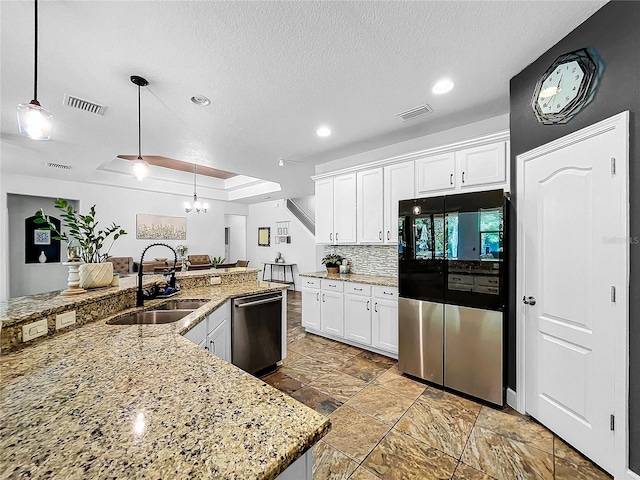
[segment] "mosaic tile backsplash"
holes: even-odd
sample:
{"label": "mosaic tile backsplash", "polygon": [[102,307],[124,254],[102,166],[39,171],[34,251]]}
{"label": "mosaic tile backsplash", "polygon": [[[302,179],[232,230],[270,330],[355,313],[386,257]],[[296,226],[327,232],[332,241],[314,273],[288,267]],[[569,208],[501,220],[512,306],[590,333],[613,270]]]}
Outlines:
{"label": "mosaic tile backsplash", "polygon": [[337,246],[325,246],[323,254],[336,253],[344,257],[351,262],[351,273],[383,276],[397,277],[397,268],[398,262],[397,247],[394,245],[341,245]]}

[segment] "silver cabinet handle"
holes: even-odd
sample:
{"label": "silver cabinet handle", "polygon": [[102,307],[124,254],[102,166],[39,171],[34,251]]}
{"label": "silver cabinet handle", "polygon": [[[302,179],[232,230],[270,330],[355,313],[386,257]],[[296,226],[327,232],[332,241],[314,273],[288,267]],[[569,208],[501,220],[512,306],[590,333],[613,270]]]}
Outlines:
{"label": "silver cabinet handle", "polygon": [[330,233],[330,241],[333,241],[333,233]]}
{"label": "silver cabinet handle", "polygon": [[368,312],[370,310],[369,306],[370,304],[370,300],[369,302],[368,300],[366,306]]}
{"label": "silver cabinet handle", "polygon": [[528,297],[524,296],[523,298],[523,302],[524,304],[533,306],[536,304],[536,300],[534,297],[530,296]]}
{"label": "silver cabinet handle", "polygon": [[464,170],[462,173],[462,183],[466,182],[465,181],[464,178],[465,174]]}
{"label": "silver cabinet handle", "polygon": [[376,301],[374,305],[374,311],[377,313],[378,312],[377,307],[378,303]]}
{"label": "silver cabinet handle", "polygon": [[387,240],[390,240],[390,231],[387,231]]}
{"label": "silver cabinet handle", "polygon": [[324,304],[325,300],[325,294],[323,294],[322,297],[322,301]]}
{"label": "silver cabinet handle", "polygon": [[215,341],[211,340],[213,341],[210,341],[210,345],[214,345],[213,346],[210,351],[213,353],[215,353]]}
{"label": "silver cabinet handle", "polygon": [[354,286],[354,290],[357,291],[361,291],[364,289],[360,288],[355,288]]}
{"label": "silver cabinet handle", "polygon": [[336,239],[336,242],[338,242],[338,233],[337,231],[335,235]]}
{"label": "silver cabinet handle", "polygon": [[263,304],[268,303],[278,302],[282,300],[282,297],[278,296],[279,297],[275,297],[267,299],[254,301],[253,302],[241,303],[242,304],[236,303],[235,306],[237,308],[243,308],[251,306],[259,305]]}
{"label": "silver cabinet handle", "polygon": [[450,176],[450,185],[453,185],[453,173],[451,173]]}
{"label": "silver cabinet handle", "polygon": [[383,239],[382,235],[382,231],[379,231],[379,240],[382,240]]}
{"label": "silver cabinet handle", "polygon": [[393,295],[393,292],[383,292],[383,294],[388,295]]}
{"label": "silver cabinet handle", "polygon": [[338,285],[333,284],[335,285],[329,284],[327,285],[330,287],[334,288]]}
{"label": "silver cabinet handle", "polygon": [[317,292],[317,301],[321,300],[320,299],[319,296],[320,296],[319,292]]}

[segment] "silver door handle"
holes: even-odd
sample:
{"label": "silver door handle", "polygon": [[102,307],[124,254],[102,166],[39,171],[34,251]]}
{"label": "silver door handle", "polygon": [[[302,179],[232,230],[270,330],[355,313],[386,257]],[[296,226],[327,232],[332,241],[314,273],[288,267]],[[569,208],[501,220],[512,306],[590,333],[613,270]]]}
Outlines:
{"label": "silver door handle", "polygon": [[379,231],[379,240],[382,240],[383,239],[382,235],[382,231]]}
{"label": "silver door handle", "polygon": [[338,232],[336,232],[335,237],[336,237],[335,241],[338,242]]}
{"label": "silver door handle", "polygon": [[354,286],[354,290],[357,291],[361,291],[364,289],[360,288],[355,288]]}
{"label": "silver door handle", "polygon": [[330,233],[330,241],[333,241],[333,233]]}
{"label": "silver door handle", "polygon": [[464,177],[465,173],[463,170],[462,175],[462,183],[464,183]]}
{"label": "silver door handle", "polygon": [[317,296],[317,301],[319,301],[320,300],[319,295],[320,295],[318,291]]}
{"label": "silver door handle", "polygon": [[215,343],[212,339],[212,341],[210,341],[210,345],[214,345],[213,346],[210,351],[214,353],[215,353]]}
{"label": "silver door handle", "polygon": [[387,240],[390,240],[390,231],[387,231]]}
{"label": "silver door handle", "polygon": [[377,301],[374,305],[374,311],[377,312],[378,312],[377,307],[378,304]]}
{"label": "silver door handle", "polygon": [[368,312],[370,309],[369,307],[370,301],[367,301],[366,307],[367,309]]}
{"label": "silver door handle", "polygon": [[261,300],[250,302],[240,304],[236,303],[235,306],[237,308],[243,308],[251,306],[259,305],[268,303],[279,302],[282,300],[282,297],[273,297],[273,298]]}
{"label": "silver door handle", "polygon": [[450,185],[453,185],[453,173],[451,173],[450,176]]}
{"label": "silver door handle", "polygon": [[325,294],[323,294],[322,297],[322,301],[324,304],[325,300]]}
{"label": "silver door handle", "polygon": [[523,302],[524,304],[533,306],[536,304],[536,300],[534,297],[530,296],[528,297],[524,296],[523,298]]}

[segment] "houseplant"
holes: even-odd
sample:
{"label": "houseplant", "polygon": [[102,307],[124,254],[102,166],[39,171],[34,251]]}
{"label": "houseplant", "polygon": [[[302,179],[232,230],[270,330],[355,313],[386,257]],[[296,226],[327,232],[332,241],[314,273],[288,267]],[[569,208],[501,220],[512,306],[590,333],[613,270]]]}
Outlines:
{"label": "houseplant", "polygon": [[328,273],[338,273],[339,267],[342,263],[345,258],[340,255],[335,253],[331,253],[325,255],[322,260],[322,264],[325,264]]}
{"label": "houseplant", "polygon": [[[103,229],[98,230],[98,223],[94,204],[87,215],[81,214],[65,200],[59,198],[54,201],[54,207],[61,211],[62,223],[68,232],[60,233],[42,209],[36,212],[34,222],[45,226],[41,228],[53,231],[53,239],[65,241],[69,246],[73,243],[77,243],[79,251],[79,259],[85,263],[79,269],[81,288],[93,288],[110,285],[113,277],[113,263],[105,262],[114,243],[117,239],[127,233],[114,223]],[[108,240],[112,241],[104,254],[102,251],[105,244]],[[68,259],[73,260],[72,254]]]}

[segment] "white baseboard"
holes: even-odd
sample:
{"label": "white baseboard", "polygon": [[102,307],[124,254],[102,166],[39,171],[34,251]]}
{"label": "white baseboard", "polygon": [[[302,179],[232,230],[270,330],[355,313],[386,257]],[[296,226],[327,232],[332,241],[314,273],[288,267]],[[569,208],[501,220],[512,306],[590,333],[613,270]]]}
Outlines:
{"label": "white baseboard", "polygon": [[517,395],[515,391],[510,388],[507,388],[506,395],[506,401],[507,405],[508,405],[515,410],[517,410]]}
{"label": "white baseboard", "polygon": [[637,474],[628,469],[627,471],[626,480],[640,480],[640,475]]}

